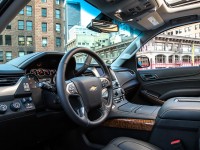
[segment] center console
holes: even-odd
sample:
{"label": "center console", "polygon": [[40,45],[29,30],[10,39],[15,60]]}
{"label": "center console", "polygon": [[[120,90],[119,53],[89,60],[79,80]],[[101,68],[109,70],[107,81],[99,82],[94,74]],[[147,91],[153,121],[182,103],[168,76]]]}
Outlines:
{"label": "center console", "polygon": [[118,79],[115,74],[114,71],[111,70],[111,72],[113,79],[112,83],[113,85],[113,105],[112,110],[110,114],[110,118],[130,118],[147,119],[156,119],[158,111],[159,111],[160,107],[156,106],[152,106],[142,105],[131,103],[130,102],[126,100],[125,95],[124,89],[121,86],[118,80]]}
{"label": "center console", "polygon": [[198,97],[178,97],[176,98],[172,98],[166,101],[159,111],[158,114],[156,121],[156,124],[152,133],[150,141],[152,143],[163,149],[172,149],[172,144],[171,144],[174,140],[179,141],[179,145],[180,145],[186,149],[193,149],[191,150],[199,149],[200,130],[200,98]]}

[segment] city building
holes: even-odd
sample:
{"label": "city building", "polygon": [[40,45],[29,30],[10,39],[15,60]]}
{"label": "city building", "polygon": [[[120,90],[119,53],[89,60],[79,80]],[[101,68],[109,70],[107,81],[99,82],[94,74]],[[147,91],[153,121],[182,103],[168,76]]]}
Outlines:
{"label": "city building", "polygon": [[98,33],[90,30],[84,27],[75,25],[69,31],[69,39],[66,46],[67,46],[67,50],[68,50],[72,49],[76,47],[86,47],[90,49],[95,51],[96,50],[101,48],[106,47],[110,45],[110,34],[106,33]]}
{"label": "city building", "polygon": [[63,44],[64,38],[64,15],[63,6],[64,0],[35,0],[28,3],[19,13],[0,35],[0,63],[4,63],[10,60],[19,56],[23,56],[23,55],[39,51],[64,51],[64,42]]}
{"label": "city building", "polygon": [[[98,33],[90,30],[85,27],[74,25],[69,31],[69,38],[67,44],[66,43],[67,50],[70,50],[77,47],[86,47],[96,52],[104,61],[109,63],[113,61],[116,57],[118,57],[121,52],[131,43],[136,36],[137,34],[136,30],[131,29],[130,27],[125,24],[121,23],[119,23],[119,32],[107,33]],[[79,62],[83,62],[85,59],[85,55],[78,55],[80,56],[76,56],[76,60]]]}
{"label": "city building", "polygon": [[195,23],[197,24],[193,24],[180,27],[169,30],[159,35],[154,38],[141,48],[139,52],[138,51],[137,56],[147,56],[150,60],[151,66],[149,67],[150,69],[163,68],[175,67],[186,66],[199,66],[200,64],[200,23]]}
{"label": "city building", "polygon": [[65,36],[66,36],[65,38],[67,42],[69,38],[69,31],[73,26],[77,25],[81,25],[81,7],[79,2],[69,1],[67,1],[65,5],[66,5],[65,10],[65,18],[66,22],[64,23],[66,24],[65,27],[65,32],[66,30]]}

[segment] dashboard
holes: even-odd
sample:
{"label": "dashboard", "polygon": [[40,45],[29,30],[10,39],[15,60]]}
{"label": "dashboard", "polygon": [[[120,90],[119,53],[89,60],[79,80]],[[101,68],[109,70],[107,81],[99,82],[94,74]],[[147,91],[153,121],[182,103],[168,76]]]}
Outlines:
{"label": "dashboard", "polygon": [[[17,141],[15,145],[20,145],[21,139],[24,139],[22,144],[26,143],[29,147],[34,141],[33,137],[48,137],[52,136],[53,132],[58,132],[58,128],[62,134],[64,129],[69,126],[70,130],[74,127],[74,123],[66,117],[60,104],[59,98],[57,94],[55,82],[58,65],[64,54],[62,53],[39,52],[27,55],[14,59],[7,63],[0,65],[0,127],[4,126],[4,129],[1,128],[4,133],[2,135],[1,141],[5,140],[6,147],[9,139],[4,137],[11,137],[9,140]],[[130,73],[130,70],[123,68],[112,68],[108,66],[112,75],[113,93],[113,106],[115,106],[115,110],[123,103],[125,102],[125,97],[128,92],[126,89],[135,86],[130,80],[135,80],[135,75]],[[90,65],[87,70],[78,76],[99,76],[103,75],[101,68],[97,65]],[[73,73],[76,69],[84,65],[82,64],[77,64],[72,60],[66,71],[66,79],[74,78]],[[102,97],[107,97],[106,90],[102,92]],[[18,139],[19,136],[23,138]],[[66,122],[66,125],[62,122]],[[24,138],[21,136],[24,135]]]}
{"label": "dashboard", "polygon": [[[51,110],[62,110],[62,109],[59,103],[59,98],[56,93],[56,74],[58,66],[63,54],[57,53],[35,53],[28,56],[30,57],[24,56],[27,58],[18,58],[4,65],[0,65],[0,77],[3,76],[3,79],[9,80],[15,78],[15,81],[9,82],[13,84],[7,85],[2,85],[3,82],[0,83],[0,119],[10,118],[14,118],[29,114],[34,114],[36,110],[46,110],[47,108]],[[112,68],[108,66],[112,76],[113,92],[113,102],[118,105],[121,101],[125,100],[125,93],[127,93],[126,89],[130,89],[132,87],[137,85],[136,81],[135,74],[129,70],[125,68]],[[101,68],[97,65],[90,65],[85,72],[84,72],[78,76],[95,76],[97,77],[103,75]],[[67,68],[65,76],[66,76],[66,80],[77,76],[74,73],[77,68],[78,64],[76,64],[75,59],[72,59]],[[106,90],[102,91],[102,97],[106,96]]]}

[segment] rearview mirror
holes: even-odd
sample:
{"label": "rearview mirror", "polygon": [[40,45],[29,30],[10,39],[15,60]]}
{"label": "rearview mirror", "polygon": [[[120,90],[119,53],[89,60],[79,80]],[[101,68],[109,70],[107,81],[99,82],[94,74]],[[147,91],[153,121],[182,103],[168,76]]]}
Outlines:
{"label": "rearview mirror", "polygon": [[102,20],[95,20],[93,19],[91,23],[90,23],[88,27],[89,29],[94,31],[97,32],[101,33],[102,32],[108,33],[111,32],[118,32],[119,30],[118,25],[116,24],[114,24],[111,22],[106,21]]}
{"label": "rearview mirror", "polygon": [[140,56],[138,57],[137,58],[137,67],[140,68],[146,68],[150,66],[150,62],[148,57],[144,56]]}

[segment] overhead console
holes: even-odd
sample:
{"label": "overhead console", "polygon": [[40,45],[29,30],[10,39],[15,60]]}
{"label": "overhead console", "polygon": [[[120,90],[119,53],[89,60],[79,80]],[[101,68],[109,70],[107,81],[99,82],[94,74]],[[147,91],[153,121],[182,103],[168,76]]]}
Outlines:
{"label": "overhead console", "polygon": [[131,0],[127,1],[117,0],[105,0],[101,1],[91,0],[86,0],[90,3],[95,6],[103,12],[101,13],[103,13],[113,19],[117,20],[121,22],[125,22],[131,25],[133,25],[133,23],[136,23],[143,27],[143,29],[148,29],[148,30],[157,28],[163,25],[164,23],[163,19],[160,16],[156,11],[159,7],[159,4],[154,0]]}

